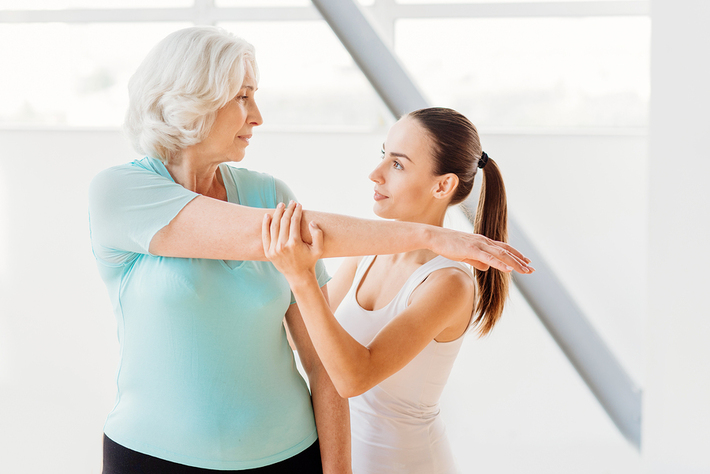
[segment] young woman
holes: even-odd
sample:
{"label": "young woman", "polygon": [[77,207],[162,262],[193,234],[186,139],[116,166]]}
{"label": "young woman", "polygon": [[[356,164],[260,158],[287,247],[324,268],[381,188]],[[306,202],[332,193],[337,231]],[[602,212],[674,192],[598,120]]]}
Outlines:
{"label": "young woman", "polygon": [[[425,249],[392,254],[347,259],[329,285],[333,312],[320,291],[316,277],[315,265],[322,252],[324,233],[314,221],[309,224],[312,245],[301,240],[301,207],[293,203],[263,217],[262,236],[265,254],[286,277],[295,296],[315,349],[340,396],[350,398],[353,473],[357,474],[374,473],[451,473],[457,471],[439,414],[438,401],[466,332],[475,324],[480,334],[488,334],[500,317],[508,291],[508,274],[476,264],[475,280],[468,267]],[[482,151],[476,128],[464,116],[450,109],[430,108],[409,113],[392,127],[384,145],[382,162],[369,176],[375,184],[374,211],[379,217],[442,227],[447,207],[461,203],[470,194],[477,170],[482,168],[483,180],[474,231],[497,241],[507,240],[506,196],[501,175],[495,162]]]}

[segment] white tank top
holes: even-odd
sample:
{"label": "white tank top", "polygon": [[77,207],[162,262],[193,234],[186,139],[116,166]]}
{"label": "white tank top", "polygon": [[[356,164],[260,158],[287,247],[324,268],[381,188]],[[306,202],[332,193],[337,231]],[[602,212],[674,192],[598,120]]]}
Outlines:
{"label": "white tank top", "polygon": [[[447,439],[444,425],[439,416],[439,400],[463,340],[462,336],[453,341],[442,343],[433,340],[402,369],[361,395],[350,399],[352,443],[353,474],[397,473],[416,474],[448,474],[458,472]],[[381,309],[370,311],[363,309],[356,300],[356,293],[362,279],[374,260],[374,255],[361,259],[352,286],[335,313],[341,325],[361,344],[368,345],[380,330],[407,307],[411,294],[433,271],[450,267],[460,268],[471,276],[471,270],[463,264],[437,256],[414,271],[392,301]]]}

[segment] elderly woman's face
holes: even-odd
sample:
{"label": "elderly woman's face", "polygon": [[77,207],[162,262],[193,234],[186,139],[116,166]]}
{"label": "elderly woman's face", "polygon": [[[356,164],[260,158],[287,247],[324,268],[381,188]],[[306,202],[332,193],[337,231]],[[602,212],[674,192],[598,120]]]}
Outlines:
{"label": "elderly woman's face", "polygon": [[221,161],[241,161],[244,157],[246,148],[252,135],[253,127],[260,125],[263,121],[254,98],[257,87],[253,67],[247,61],[245,75],[242,86],[237,95],[218,111],[214,124],[208,136],[199,145],[201,155],[213,159],[217,158]]}

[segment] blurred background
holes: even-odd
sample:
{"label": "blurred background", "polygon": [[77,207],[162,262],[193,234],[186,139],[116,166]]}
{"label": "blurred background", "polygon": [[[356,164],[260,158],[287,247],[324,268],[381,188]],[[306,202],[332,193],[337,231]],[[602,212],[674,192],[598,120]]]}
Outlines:
{"label": "blurred background", "polygon": [[[707,279],[710,195],[703,179],[710,171],[707,148],[708,67],[710,6],[704,0],[499,1],[359,0],[361,8],[431,105],[454,107],[476,123],[485,149],[502,168],[509,196],[509,211],[643,396],[641,444],[625,438],[516,288],[503,318],[490,337],[466,340],[440,406],[462,473],[710,473],[710,463],[700,452],[710,444],[709,308],[702,295]],[[369,172],[377,164],[382,141],[395,119],[321,15],[307,0],[0,0],[0,375],[0,472],[100,473],[102,424],[114,401],[118,348],[114,316],[90,250],[87,217],[87,183],[101,169],[139,158],[121,131],[128,79],[151,47],[171,31],[195,24],[217,24],[255,44],[261,76],[257,98],[264,120],[240,166],[273,174],[287,182],[307,208],[373,218]],[[446,225],[463,230],[472,228],[459,212],[453,210]],[[338,259],[326,262],[332,274],[338,267]]]}

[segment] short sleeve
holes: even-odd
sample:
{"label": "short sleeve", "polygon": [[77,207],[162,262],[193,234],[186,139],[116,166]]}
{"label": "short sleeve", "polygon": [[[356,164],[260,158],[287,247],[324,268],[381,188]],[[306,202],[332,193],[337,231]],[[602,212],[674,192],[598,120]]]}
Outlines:
{"label": "short sleeve", "polygon": [[89,188],[89,217],[92,247],[96,257],[107,263],[121,265],[131,260],[138,254],[149,254],[149,245],[154,235],[165,226],[169,224],[190,201],[200,195],[187,189],[168,178],[136,164],[132,163],[101,171],[92,181]]}
{"label": "short sleeve", "polygon": [[[274,178],[277,203],[282,202],[286,204],[291,200],[297,201],[296,197],[289,187],[281,180]],[[322,260],[318,260],[316,264],[316,275],[319,286],[322,287],[331,279]],[[296,303],[295,298],[292,293],[291,298],[291,304]]]}
{"label": "short sleeve", "polygon": [[297,201],[295,195],[289,187],[280,179],[274,178],[276,201],[277,203],[282,202],[288,204],[292,200]]}

